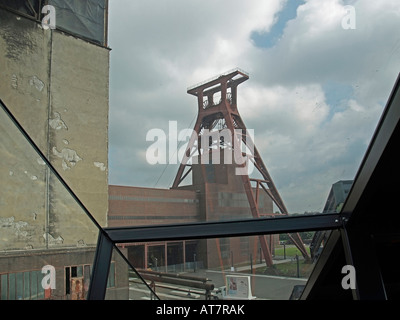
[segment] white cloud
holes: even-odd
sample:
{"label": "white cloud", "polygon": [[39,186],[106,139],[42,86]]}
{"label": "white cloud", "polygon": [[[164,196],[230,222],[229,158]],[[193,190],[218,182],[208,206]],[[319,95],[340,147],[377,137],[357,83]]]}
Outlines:
{"label": "white cloud", "polygon": [[[344,30],[340,24],[345,13],[343,0],[308,0],[298,8],[296,18],[288,22],[280,40],[274,47],[267,49],[256,47],[250,36],[255,31],[267,34],[286,1],[206,1],[194,0],[189,2],[176,0],[121,1],[110,3],[109,39],[111,48],[110,109],[110,183],[152,187],[165,172],[157,187],[169,187],[178,166],[152,166],[145,162],[145,153],[151,143],[145,141],[146,133],[153,128],[168,130],[168,120],[178,121],[178,130],[188,128],[197,112],[197,100],[185,92],[187,87],[237,66],[250,72],[250,79],[239,86],[238,108],[247,127],[255,130],[255,144],[290,210],[300,212],[322,208],[331,184],[340,179],[353,179],[400,68],[400,38],[396,32],[400,26],[400,9],[397,0],[365,1],[352,1],[356,14],[356,30]],[[351,89],[347,94],[338,94],[334,106],[327,96],[332,97],[332,92],[326,92],[332,83]]]}

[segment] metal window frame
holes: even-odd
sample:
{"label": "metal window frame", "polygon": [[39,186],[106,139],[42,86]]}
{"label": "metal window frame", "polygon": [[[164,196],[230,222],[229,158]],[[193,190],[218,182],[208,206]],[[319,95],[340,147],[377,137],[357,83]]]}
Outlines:
{"label": "metal window frame", "polygon": [[314,215],[294,216],[287,216],[272,218],[246,219],[212,222],[187,223],[130,227],[125,227],[103,228],[103,231],[99,237],[95,258],[92,271],[92,277],[88,297],[89,300],[102,300],[105,298],[107,281],[109,266],[111,261],[111,252],[117,243],[163,241],[184,240],[229,237],[235,237],[261,235],[307,231],[329,230],[341,228],[343,217],[339,214],[318,214]]}
{"label": "metal window frame", "polygon": [[[105,298],[108,276],[111,260],[111,256],[114,249],[120,252],[116,244],[121,243],[133,242],[181,240],[275,234],[315,230],[334,230],[331,235],[306,285],[301,298],[306,299],[318,281],[327,264],[333,249],[338,243],[343,246],[347,263],[355,264],[356,269],[361,271],[361,277],[357,277],[357,289],[353,290],[353,299],[386,299],[385,288],[376,260],[372,267],[373,289],[367,287],[371,284],[371,269],[365,270],[372,265],[366,263],[365,250],[358,250],[366,244],[370,249],[373,244],[369,241],[362,241],[369,237],[357,225],[363,214],[362,202],[368,190],[372,188],[374,176],[379,174],[378,167],[384,166],[382,162],[385,154],[394,150],[387,150],[392,137],[400,131],[400,75],[399,75],[366,153],[361,164],[347,198],[340,213],[336,214],[323,214],[223,221],[179,224],[110,228],[102,228],[69,186],[63,179],[1,100],[0,105],[49,168],[92,221],[100,229],[88,295],[88,300],[101,300]],[[130,267],[136,271],[129,261],[121,254]]]}
{"label": "metal window frame", "polygon": [[88,299],[93,300],[104,300],[106,294],[107,284],[109,273],[111,261],[112,253],[114,246],[113,242],[109,238],[105,233],[99,231],[99,236],[94,260],[88,293]]}
{"label": "metal window frame", "polygon": [[114,243],[161,241],[199,239],[229,237],[252,236],[285,233],[308,231],[328,230],[340,228],[342,225],[342,216],[339,214],[317,214],[313,215],[289,216],[269,218],[228,220],[229,221],[188,223],[157,225],[126,227],[103,228],[105,232]]}
{"label": "metal window frame", "polygon": [[[351,223],[363,213],[357,211],[365,191],[379,163],[394,132],[399,125],[400,113],[400,96],[399,91],[400,79],[399,75],[380,119],[369,146],[358,170],[355,179],[340,213],[336,214],[323,214],[267,218],[179,224],[159,225],[128,227],[104,228],[104,231],[114,244],[133,242],[184,240],[211,238],[248,236],[274,234],[306,231],[333,230],[317,263],[304,289],[301,299],[307,299],[314,285],[317,285],[322,273],[326,273],[326,268],[332,258],[331,253],[338,244],[344,249],[346,263],[354,265],[361,273],[361,277],[357,277],[357,284],[356,289],[352,289],[352,296],[354,300],[371,298],[378,299],[386,299],[385,289],[377,261],[372,264],[366,262],[365,253],[373,244],[367,240],[368,236]],[[371,280],[371,272],[374,281],[372,291],[367,285],[372,283],[367,281],[366,274]],[[107,260],[97,262],[94,266],[96,268],[98,264],[107,263]],[[98,250],[103,250],[99,243]],[[364,246],[364,250],[358,250]],[[100,294],[97,298],[103,298]],[[360,286],[361,281],[365,284]],[[99,257],[103,253],[99,252]]]}

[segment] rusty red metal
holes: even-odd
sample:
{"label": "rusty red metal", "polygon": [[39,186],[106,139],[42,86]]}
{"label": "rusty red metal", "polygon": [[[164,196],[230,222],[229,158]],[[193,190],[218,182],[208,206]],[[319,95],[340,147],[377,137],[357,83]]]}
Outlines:
{"label": "rusty red metal", "polygon": [[[205,158],[209,159],[212,152],[232,152],[235,159],[243,159],[244,154],[246,161],[242,163],[226,164],[244,170],[251,160],[255,168],[262,175],[263,179],[250,179],[249,174],[242,174],[237,178],[229,177],[225,180],[233,180],[235,184],[241,184],[247,199],[253,218],[258,218],[262,215],[275,215],[272,211],[268,213],[260,212],[259,199],[261,191],[265,192],[279,209],[282,215],[288,215],[286,207],[250,135],[239,113],[237,106],[237,86],[249,78],[248,74],[238,68],[198,85],[188,88],[188,93],[197,97],[198,103],[198,114],[192,135],[172,186],[173,189],[179,188],[184,179],[192,172],[195,165],[190,163],[190,160],[197,156],[198,162],[195,166],[200,166],[202,181],[205,185],[203,190],[206,201],[205,210],[212,210],[208,204],[212,204],[211,198],[216,196],[210,193],[210,189],[218,193],[218,187],[214,188],[210,185],[217,183],[217,178],[211,182],[207,180],[206,164],[202,162]],[[228,142],[217,135],[217,141],[213,140],[204,145],[204,135],[206,131],[220,131],[227,129],[231,136]],[[264,236],[259,236],[259,242],[267,265],[271,266],[273,262],[270,248]],[[303,242],[298,234],[290,234],[290,238],[305,258],[309,258]],[[218,212],[213,215],[206,212],[203,216],[217,218]],[[242,153],[242,146],[246,146],[247,153]],[[215,170],[222,168],[218,162]],[[220,96],[219,101],[215,101],[215,96]],[[250,183],[256,182],[255,189]]]}

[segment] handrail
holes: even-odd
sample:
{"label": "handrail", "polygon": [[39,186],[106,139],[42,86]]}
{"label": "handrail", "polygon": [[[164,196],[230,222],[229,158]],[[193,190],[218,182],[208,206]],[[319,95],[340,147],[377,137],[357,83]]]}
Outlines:
{"label": "handrail", "polygon": [[231,69],[223,73],[219,74],[201,82],[200,82],[188,87],[187,90],[188,91],[200,86],[207,83],[215,80],[222,76],[224,76],[234,72],[237,71],[241,73],[247,75],[245,76],[249,77],[249,73],[237,67],[232,69]]}

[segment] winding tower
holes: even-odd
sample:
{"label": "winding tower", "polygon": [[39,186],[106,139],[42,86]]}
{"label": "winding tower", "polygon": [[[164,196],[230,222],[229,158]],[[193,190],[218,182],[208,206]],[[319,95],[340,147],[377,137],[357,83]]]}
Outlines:
{"label": "winding tower", "polygon": [[[198,115],[192,134],[177,172],[172,188],[182,188],[196,190],[200,193],[201,203],[202,220],[207,221],[251,217],[256,218],[271,216],[287,215],[288,211],[254,143],[253,131],[247,129],[239,113],[237,105],[237,86],[250,78],[247,72],[237,68],[186,89],[188,93],[197,97],[198,107]],[[271,237],[267,240],[266,236],[259,236],[259,247],[268,267],[272,265],[272,252],[273,246]],[[288,235],[305,258],[310,258],[298,233]],[[221,261],[220,240],[216,239],[216,244]],[[192,180],[188,185],[184,185],[188,178],[192,172]],[[249,178],[253,170],[259,178]],[[274,213],[276,208],[281,213]],[[247,208],[243,209],[244,201]]]}

